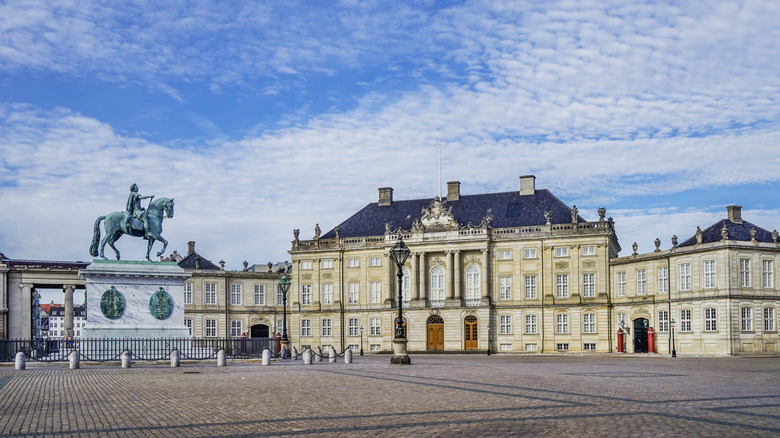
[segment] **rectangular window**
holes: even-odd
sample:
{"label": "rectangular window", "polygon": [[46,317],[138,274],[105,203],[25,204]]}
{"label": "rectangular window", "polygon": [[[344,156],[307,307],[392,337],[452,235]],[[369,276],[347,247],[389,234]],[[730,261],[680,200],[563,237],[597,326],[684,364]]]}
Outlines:
{"label": "rectangular window", "polygon": [[658,267],[658,294],[664,294],[668,293],[668,267]]}
{"label": "rectangular window", "polygon": [[320,261],[320,265],[321,269],[332,269],[333,267],[333,260],[331,259],[323,259]]}
{"label": "rectangular window", "polygon": [[569,333],[569,321],[568,314],[556,314],[556,333],[561,334],[565,334]]}
{"label": "rectangular window", "polygon": [[377,281],[369,281],[370,301],[372,303],[380,303],[381,297],[381,282]]}
{"label": "rectangular window", "polygon": [[192,283],[188,282],[184,282],[184,304],[192,304]]}
{"label": "rectangular window", "polygon": [[775,309],[772,307],[765,307],[763,311],[764,315],[764,331],[771,332],[775,331]]}
{"label": "rectangular window", "polygon": [[333,302],[333,284],[329,283],[325,283],[327,284],[322,284],[322,303],[325,304],[332,304]]}
{"label": "rectangular window", "polygon": [[679,265],[680,277],[680,282],[679,287],[681,291],[687,291],[691,290],[691,268],[690,263],[683,263]]}
{"label": "rectangular window", "polygon": [[348,267],[352,268],[359,267],[359,259],[349,259],[348,262]]}
{"label": "rectangular window", "polygon": [[209,305],[210,304],[216,304],[216,289],[217,283],[205,283],[205,304]]}
{"label": "rectangular window", "polygon": [[322,321],[322,336],[327,337],[331,337],[332,335],[332,320],[329,318],[323,318]]}
{"label": "rectangular window", "polygon": [[525,286],[525,299],[537,299],[537,277],[534,275],[524,276]]}
{"label": "rectangular window", "polygon": [[773,271],[773,260],[764,260],[762,263],[762,268],[763,288],[774,288]]}
{"label": "rectangular window", "polygon": [[512,332],[511,327],[511,316],[509,315],[501,315],[500,318],[500,327],[499,333],[504,335],[513,333]]}
{"label": "rectangular window", "polygon": [[752,307],[741,307],[741,331],[753,331],[752,324]]}
{"label": "rectangular window", "polygon": [[704,311],[705,316],[704,317],[705,326],[704,331],[717,331],[717,314],[715,308],[705,308]]}
{"label": "rectangular window", "polygon": [[348,286],[348,304],[358,304],[359,302],[359,283],[349,283]]}
{"label": "rectangular window", "polygon": [[561,351],[568,351],[569,349],[569,344],[567,343],[557,343],[556,346],[556,350]]}
{"label": "rectangular window", "polygon": [[375,267],[376,266],[381,266],[381,259],[378,257],[371,257],[369,260],[369,266]]}
{"label": "rectangular window", "polygon": [[242,333],[242,321],[240,320],[231,320],[230,327],[230,336],[236,338],[237,338],[241,337]]}
{"label": "rectangular window", "polygon": [[555,250],[555,257],[567,257],[569,254],[569,248],[567,247],[556,247]]}
{"label": "rectangular window", "polygon": [[301,285],[301,304],[304,305],[310,305],[311,303],[311,295],[312,287],[311,283],[306,285]]}
{"label": "rectangular window", "polygon": [[356,352],[358,352],[360,349],[359,344],[350,344],[348,347],[351,351]]}
{"label": "rectangular window", "polygon": [[618,322],[618,327],[623,327],[621,326],[625,325],[626,318],[626,314],[623,312],[619,312],[616,314],[617,324]]}
{"label": "rectangular window", "polygon": [[189,336],[192,336],[192,319],[185,319],[184,322],[185,327],[189,330],[188,331]]}
{"label": "rectangular window", "polygon": [[512,258],[512,251],[509,251],[505,250],[503,251],[499,251],[498,254],[498,259],[501,260],[511,260]]}
{"label": "rectangular window", "polygon": [[525,351],[537,351],[537,344],[535,343],[526,343],[524,347]]}
{"label": "rectangular window", "polygon": [[586,351],[595,351],[596,349],[596,343],[584,343],[583,346],[583,350]]}
{"label": "rectangular window", "polygon": [[537,315],[533,314],[525,314],[525,334],[537,334]]}
{"label": "rectangular window", "polygon": [[215,337],[217,336],[216,331],[216,320],[214,319],[206,319],[205,322],[205,336],[208,337]]}
{"label": "rectangular window", "polygon": [[359,320],[356,318],[350,318],[348,321],[348,335],[351,336],[359,336]]}
{"label": "rectangular window", "polygon": [[583,316],[583,333],[587,334],[591,334],[596,333],[596,329],[595,314],[591,313],[584,313]]}
{"label": "rectangular window", "polygon": [[242,289],[240,284],[231,284],[230,288],[231,290],[231,305],[241,305],[242,301],[241,297],[242,297],[241,289],[242,291]]}
{"label": "rectangular window", "polygon": [[741,258],[739,263],[740,277],[740,287],[750,287],[750,259],[746,258]]}
{"label": "rectangular window", "polygon": [[681,309],[680,312],[680,332],[691,332],[691,309]]}
{"label": "rectangular window", "polygon": [[660,310],[658,314],[658,332],[668,332],[669,328],[669,318],[668,311],[666,310]]}
{"label": "rectangular window", "polygon": [[585,256],[592,256],[596,255],[595,246],[583,246],[582,249],[582,255]]}
{"label": "rectangular window", "polygon": [[278,289],[277,290],[276,298],[277,296],[276,303],[277,306],[281,306],[285,305],[284,300],[284,295],[282,291]]}
{"label": "rectangular window", "polygon": [[525,249],[524,252],[524,258],[527,259],[536,259],[537,257],[537,250],[535,249]]}
{"label": "rectangular window", "polygon": [[583,276],[583,297],[595,297],[595,273],[584,273]]}
{"label": "rectangular window", "polygon": [[261,305],[259,306],[265,305],[265,285],[255,285],[254,288],[254,305]]}
{"label": "rectangular window", "polygon": [[375,352],[380,351],[380,344],[370,344],[369,347],[369,351]]}
{"label": "rectangular window", "polygon": [[646,286],[647,288],[646,277],[646,272],[644,269],[636,270],[637,292],[638,295],[645,295],[647,291]]}
{"label": "rectangular window", "polygon": [[370,335],[373,336],[377,336],[381,335],[381,331],[380,318],[375,317],[371,317],[373,318],[370,318]]}
{"label": "rectangular window", "polygon": [[714,288],[716,285],[716,273],[715,269],[716,265],[714,260],[704,261],[704,288]]}
{"label": "rectangular window", "polygon": [[569,296],[568,287],[568,274],[560,274],[556,276],[556,298],[566,298]]}
{"label": "rectangular window", "polygon": [[511,283],[512,277],[499,277],[499,282],[500,300],[511,300]]}
{"label": "rectangular window", "polygon": [[311,270],[312,268],[312,261],[301,261],[300,264],[300,269],[305,270]]}
{"label": "rectangular window", "polygon": [[499,351],[511,351],[512,349],[512,344],[510,343],[501,343],[499,346]]}
{"label": "rectangular window", "polygon": [[626,273],[624,272],[618,272],[617,275],[617,295],[620,296],[625,296],[626,294]]}
{"label": "rectangular window", "polygon": [[301,336],[304,337],[309,337],[312,335],[311,328],[311,320],[307,318],[305,318],[301,320]]}

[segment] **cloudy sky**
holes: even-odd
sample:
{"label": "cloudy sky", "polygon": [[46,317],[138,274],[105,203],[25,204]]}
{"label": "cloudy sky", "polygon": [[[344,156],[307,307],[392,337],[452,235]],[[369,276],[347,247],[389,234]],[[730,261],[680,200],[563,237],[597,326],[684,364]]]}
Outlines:
{"label": "cloudy sky", "polygon": [[[668,249],[673,233],[684,239],[726,215],[726,204],[743,204],[743,218],[771,230],[780,227],[780,1],[608,1],[298,1],[108,1],[0,0],[0,252],[17,259],[88,260],[94,219],[124,207],[131,183],[138,183],[141,194],[176,198],[176,216],[163,224],[169,250],[186,251],[186,241],[196,240],[198,252],[215,262],[225,259],[228,269],[240,269],[244,259],[251,264],[287,260],[293,228],[301,228],[301,238],[310,239],[317,222],[325,232],[377,197],[377,187],[393,186],[395,199],[431,198],[439,192],[439,144],[443,181],[461,180],[463,194],[517,190],[520,175],[536,174],[538,188],[547,188],[589,220],[597,220],[596,208],[604,206],[616,222],[624,256],[636,240],[641,252],[650,251],[657,236]],[[124,237],[117,244],[125,259],[143,259],[145,241]]]}

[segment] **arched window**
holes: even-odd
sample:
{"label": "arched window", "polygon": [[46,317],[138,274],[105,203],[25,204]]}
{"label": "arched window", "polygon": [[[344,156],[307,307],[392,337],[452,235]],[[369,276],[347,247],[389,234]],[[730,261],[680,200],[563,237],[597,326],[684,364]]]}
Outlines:
{"label": "arched window", "polygon": [[440,267],[437,267],[431,270],[431,293],[430,298],[432,303],[436,302],[443,304],[445,298],[444,279],[445,275],[444,273],[444,269]]}
{"label": "arched window", "polygon": [[481,299],[480,280],[480,271],[479,267],[472,265],[467,268],[465,272],[466,274],[466,284],[465,297],[467,304],[477,302]]}

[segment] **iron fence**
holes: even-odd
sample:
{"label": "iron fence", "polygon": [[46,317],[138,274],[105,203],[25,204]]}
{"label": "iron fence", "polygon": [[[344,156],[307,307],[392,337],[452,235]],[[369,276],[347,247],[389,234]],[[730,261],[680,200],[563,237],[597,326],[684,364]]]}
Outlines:
{"label": "iron fence", "polygon": [[137,338],[109,339],[39,339],[20,339],[0,340],[0,362],[13,362],[17,352],[23,352],[28,360],[47,362],[69,361],[70,352],[77,351],[81,360],[102,362],[109,361],[120,361],[123,351],[130,351],[133,360],[169,360],[172,351],[177,350],[181,360],[199,360],[216,359],[218,351],[225,350],[227,358],[250,358],[261,357],[263,350],[267,348],[275,358],[278,354],[276,338],[249,338],[245,339],[227,338],[194,338],[190,339],[158,338],[141,339]]}

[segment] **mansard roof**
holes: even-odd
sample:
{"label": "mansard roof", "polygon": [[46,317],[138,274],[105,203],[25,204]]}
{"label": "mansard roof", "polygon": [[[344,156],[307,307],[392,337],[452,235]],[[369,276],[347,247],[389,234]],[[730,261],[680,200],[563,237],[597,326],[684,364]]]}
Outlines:
{"label": "mansard roof", "polygon": [[[548,211],[552,212],[552,223],[571,223],[571,209],[546,189],[535,190],[533,195],[520,195],[519,191],[470,195],[460,195],[459,200],[451,201],[444,200],[447,208],[451,207],[451,213],[461,226],[471,223],[475,226],[479,225],[488,214],[493,217],[492,228],[503,228],[542,225],[546,223],[544,213]],[[339,225],[342,237],[376,236],[385,234],[385,223],[391,223],[392,229],[401,228],[408,231],[416,219],[421,219],[423,208],[427,208],[435,198],[426,198],[411,200],[394,201],[389,205],[380,206],[377,202],[369,204]],[[335,228],[322,235],[323,239],[335,238]],[[577,215],[578,222],[586,222],[583,218]]]}
{"label": "mansard roof", "polygon": [[[750,231],[755,228],[756,232],[755,240],[759,242],[773,243],[772,233],[761,227],[744,220],[740,222],[733,222],[728,219],[723,219],[702,230],[702,243],[718,242],[723,240],[722,231],[724,225],[728,231],[728,240],[739,241],[751,241]],[[696,234],[677,245],[680,247],[692,246],[697,243]]]}
{"label": "mansard roof", "polygon": [[196,259],[200,257],[200,270],[220,270],[220,267],[216,265],[209,260],[199,255],[197,252],[193,251],[185,257],[182,261],[178,263],[178,266],[184,269],[189,270],[196,270]]}

